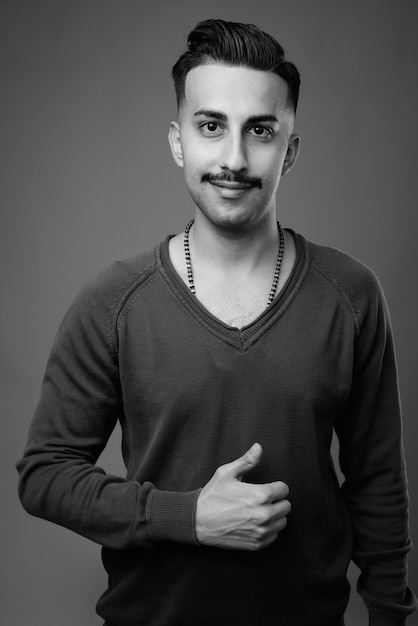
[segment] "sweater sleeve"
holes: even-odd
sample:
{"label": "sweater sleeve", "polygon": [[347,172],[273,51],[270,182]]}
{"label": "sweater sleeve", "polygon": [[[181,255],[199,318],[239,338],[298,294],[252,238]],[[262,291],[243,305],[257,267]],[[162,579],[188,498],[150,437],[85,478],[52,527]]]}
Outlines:
{"label": "sweater sleeve", "polygon": [[389,316],[383,293],[376,279],[371,275],[364,297],[357,310],[359,314],[358,320],[352,388],[348,411],[337,421],[336,430],[340,445],[340,465],[345,478],[342,491],[351,516],[354,539],[353,559],[361,571],[357,587],[368,609],[371,626],[398,626],[405,624],[406,616],[416,608],[416,599],[407,585],[407,554],[411,546],[408,523],[408,494],[402,440],[402,429],[395,356]]}
{"label": "sweater sleeve", "polygon": [[112,337],[115,314],[120,299],[102,276],[87,285],[80,293],[61,323],[48,361],[40,400],[31,424],[26,448],[22,459],[16,464],[20,474],[19,493],[23,506],[29,513],[64,526],[107,547],[122,549],[130,547],[151,547],[155,542],[172,541],[197,544],[194,533],[194,513],[198,492],[177,493],[158,490],[151,482],[140,483],[105,473],[96,462],[124,409],[118,370],[117,355]]}

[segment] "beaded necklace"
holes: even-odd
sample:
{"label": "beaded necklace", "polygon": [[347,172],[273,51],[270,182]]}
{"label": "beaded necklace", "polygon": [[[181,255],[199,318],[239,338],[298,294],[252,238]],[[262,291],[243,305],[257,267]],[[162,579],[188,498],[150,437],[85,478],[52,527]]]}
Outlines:
{"label": "beaded necklace", "polygon": [[[285,242],[282,228],[279,222],[277,220],[277,224],[279,236],[279,246],[273,279],[266,307],[267,308],[271,305],[274,299],[276,292],[283,258]],[[190,230],[195,220],[191,219],[187,225],[184,232],[184,252],[189,286],[190,290],[194,295],[196,294],[191,259],[189,237]]]}

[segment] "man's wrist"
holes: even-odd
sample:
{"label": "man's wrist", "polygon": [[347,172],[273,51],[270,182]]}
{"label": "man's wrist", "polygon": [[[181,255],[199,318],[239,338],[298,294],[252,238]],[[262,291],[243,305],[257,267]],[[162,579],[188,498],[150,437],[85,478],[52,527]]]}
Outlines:
{"label": "man's wrist", "polygon": [[200,489],[188,492],[177,492],[154,489],[150,494],[146,510],[146,517],[148,534],[153,542],[168,541],[199,545],[195,533],[195,516],[196,504]]}

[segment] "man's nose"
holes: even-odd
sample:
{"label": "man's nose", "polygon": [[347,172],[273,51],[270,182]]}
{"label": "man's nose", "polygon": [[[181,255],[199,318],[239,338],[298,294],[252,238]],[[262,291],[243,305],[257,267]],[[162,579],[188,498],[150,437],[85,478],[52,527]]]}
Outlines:
{"label": "man's nose", "polygon": [[247,157],[245,143],[242,136],[237,134],[237,135],[231,133],[224,141],[220,166],[231,171],[241,171],[247,169]]}

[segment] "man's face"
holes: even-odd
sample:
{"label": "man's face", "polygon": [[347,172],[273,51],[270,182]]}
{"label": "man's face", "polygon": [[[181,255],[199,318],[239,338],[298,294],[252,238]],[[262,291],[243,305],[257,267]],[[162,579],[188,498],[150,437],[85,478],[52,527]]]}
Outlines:
{"label": "man's face", "polygon": [[279,76],[271,72],[254,70],[246,67],[232,67],[220,64],[198,66],[190,71],[186,77],[185,98],[180,110],[179,122],[173,122],[170,129],[170,142],[176,163],[184,169],[186,184],[199,211],[213,224],[228,228],[252,225],[275,214],[275,195],[281,176],[289,170],[297,156],[299,138],[291,134],[293,126],[293,114],[287,105],[288,89],[286,82]]}

